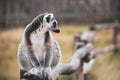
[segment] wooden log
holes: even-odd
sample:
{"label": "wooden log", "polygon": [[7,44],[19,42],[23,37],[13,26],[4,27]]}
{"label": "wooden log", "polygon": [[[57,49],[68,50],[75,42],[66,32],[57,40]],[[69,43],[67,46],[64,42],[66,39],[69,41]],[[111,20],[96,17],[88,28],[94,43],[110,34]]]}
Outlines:
{"label": "wooden log", "polygon": [[90,43],[88,43],[88,44],[81,48],[77,50],[71,58],[70,62],[67,64],[60,64],[56,67],[55,68],[52,72],[51,75],[52,80],[57,80],[58,79],[60,75],[66,75],[74,73],[79,67],[81,65],[80,62],[83,57],[85,57],[85,55],[89,53],[89,51],[90,53],[93,48],[93,45]]}

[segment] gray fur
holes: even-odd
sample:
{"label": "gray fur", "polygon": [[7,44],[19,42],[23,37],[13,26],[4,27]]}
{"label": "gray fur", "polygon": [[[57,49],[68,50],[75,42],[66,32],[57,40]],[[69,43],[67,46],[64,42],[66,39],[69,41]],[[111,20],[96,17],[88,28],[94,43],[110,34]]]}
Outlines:
{"label": "gray fur", "polygon": [[[41,76],[41,73],[45,75],[45,77],[49,75],[50,71],[58,64],[59,64],[61,56],[61,51],[59,45],[54,39],[50,31],[55,31],[53,32],[59,31],[57,24],[57,21],[56,20],[52,13],[43,13],[45,14],[41,14],[38,16],[29,24],[27,26],[25,29],[23,37],[21,43],[19,44],[18,51],[18,60],[20,67],[21,70],[24,70],[32,74],[39,76]],[[49,23],[47,23],[46,18],[48,14],[50,19]],[[56,24],[54,24],[55,22]]]}

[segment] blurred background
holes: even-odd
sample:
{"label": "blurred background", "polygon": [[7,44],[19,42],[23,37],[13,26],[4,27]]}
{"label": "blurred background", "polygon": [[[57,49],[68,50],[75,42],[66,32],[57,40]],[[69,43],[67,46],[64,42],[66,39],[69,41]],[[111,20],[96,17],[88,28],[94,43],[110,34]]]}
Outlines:
{"label": "blurred background", "polygon": [[[118,23],[120,19],[120,0],[0,0],[0,80],[19,80],[19,66],[17,60],[17,51],[18,45],[21,41],[24,28],[34,17],[41,13],[46,12],[50,12],[54,13],[56,18],[57,18],[61,31],[61,33],[59,34],[54,34],[55,39],[58,41],[61,47],[62,51],[62,63],[67,63],[72,55],[73,53],[72,49],[73,39],[74,35],[79,32],[85,32],[89,31],[89,26],[92,24],[114,23],[117,19]],[[116,54],[112,51],[107,54],[99,54],[96,59],[96,61],[89,73],[88,80],[120,80],[120,54],[118,51]],[[114,32],[113,28],[109,28],[111,29],[104,29],[100,31],[99,32],[94,39],[93,44],[94,42],[95,48],[99,47],[103,48],[108,45],[113,44]],[[72,80],[72,79],[71,75],[67,76],[63,76],[62,75],[61,80]],[[119,34],[117,39],[119,44],[120,37]]]}

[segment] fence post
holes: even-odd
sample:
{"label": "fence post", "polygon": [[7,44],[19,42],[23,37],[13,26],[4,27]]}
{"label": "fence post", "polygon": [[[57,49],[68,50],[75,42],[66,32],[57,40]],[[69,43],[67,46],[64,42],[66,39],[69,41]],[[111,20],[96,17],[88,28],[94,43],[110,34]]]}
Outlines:
{"label": "fence post", "polygon": [[[118,22],[119,21],[115,22],[115,27],[113,29],[113,45],[117,46],[116,45],[118,44],[118,41],[117,37],[120,32],[120,27]],[[118,48],[115,48],[114,51],[114,53],[118,52]]]}

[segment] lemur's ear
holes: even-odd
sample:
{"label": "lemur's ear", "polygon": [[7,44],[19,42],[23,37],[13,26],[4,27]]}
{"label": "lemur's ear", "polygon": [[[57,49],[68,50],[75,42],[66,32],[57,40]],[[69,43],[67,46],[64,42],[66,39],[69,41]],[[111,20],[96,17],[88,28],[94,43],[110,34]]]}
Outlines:
{"label": "lemur's ear", "polygon": [[46,18],[46,20],[49,24],[50,20],[50,16],[49,14]]}

